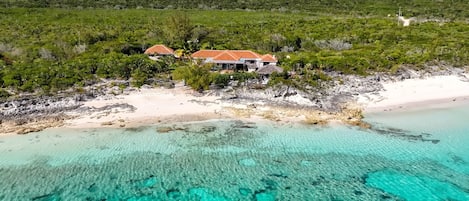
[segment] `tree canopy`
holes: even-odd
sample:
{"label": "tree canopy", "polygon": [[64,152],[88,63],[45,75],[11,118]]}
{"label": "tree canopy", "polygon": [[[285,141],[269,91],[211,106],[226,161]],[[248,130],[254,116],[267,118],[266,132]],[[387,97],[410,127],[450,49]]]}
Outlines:
{"label": "tree canopy", "polygon": [[101,8],[124,9],[146,8],[159,9],[192,9],[215,10],[237,9],[248,10],[260,10],[285,12],[292,11],[303,11],[315,13],[347,14],[368,15],[380,15],[395,14],[400,6],[408,16],[415,16],[440,17],[450,19],[461,19],[469,17],[468,11],[469,5],[466,0],[443,0],[439,1],[421,0],[352,0],[345,1],[329,0],[246,0],[242,1],[222,0],[180,0],[176,1],[168,0],[138,0],[126,1],[104,0],[96,1],[88,0],[0,0],[0,7],[17,7],[40,8]]}
{"label": "tree canopy", "polygon": [[[262,53],[271,53],[278,57],[282,67],[291,69],[332,70],[347,73],[364,74],[375,71],[387,71],[394,70],[404,64],[422,68],[426,64],[446,64],[456,66],[469,65],[469,26],[466,20],[430,21],[420,21],[408,27],[397,26],[395,16],[370,16],[358,17],[354,14],[336,14],[332,16],[327,13],[262,11],[254,12],[235,10],[226,11],[212,10],[179,10],[177,16],[173,10],[129,9],[116,11],[111,9],[67,9],[45,8],[0,8],[0,31],[0,87],[23,91],[43,91],[47,93],[73,86],[84,86],[96,82],[99,78],[122,79],[132,79],[136,87],[147,82],[143,80],[166,74],[176,67],[174,61],[153,61],[141,53],[154,44],[166,44],[175,49],[184,48],[188,53],[201,49],[247,49]],[[184,44],[188,41],[197,41],[196,43]],[[218,83],[224,83],[221,77]],[[469,11],[462,11],[463,16]],[[180,27],[175,24],[185,25]]]}

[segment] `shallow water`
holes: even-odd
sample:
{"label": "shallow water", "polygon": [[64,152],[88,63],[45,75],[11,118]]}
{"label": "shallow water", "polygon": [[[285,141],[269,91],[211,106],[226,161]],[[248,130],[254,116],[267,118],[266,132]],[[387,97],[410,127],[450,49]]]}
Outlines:
{"label": "shallow water", "polygon": [[53,129],[22,136],[0,136],[0,200],[469,200],[469,111],[469,107],[460,107],[406,112],[393,112],[369,114],[366,120],[373,124],[373,129],[367,130],[343,126],[318,127],[295,125],[258,124],[235,121],[211,121],[173,125],[164,125],[178,129],[167,133],[159,133],[156,125],[134,129]]}

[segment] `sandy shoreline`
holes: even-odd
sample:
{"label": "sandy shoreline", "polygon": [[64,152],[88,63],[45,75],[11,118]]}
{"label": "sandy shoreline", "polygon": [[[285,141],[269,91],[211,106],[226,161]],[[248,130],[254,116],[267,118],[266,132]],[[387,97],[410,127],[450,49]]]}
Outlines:
{"label": "sandy shoreline", "polygon": [[[78,112],[68,113],[72,116],[76,116],[76,118],[66,121],[64,127],[75,128],[90,128],[107,126],[118,127],[133,127],[150,124],[193,121],[199,121],[211,119],[226,118],[224,114],[221,113],[222,105],[218,97],[212,96],[194,96],[194,92],[186,87],[178,86],[173,89],[156,88],[148,89],[146,88],[138,90],[126,95],[120,95],[112,97],[101,98],[85,102],[84,107],[91,108],[91,110],[84,113]],[[113,105],[129,106],[128,107],[108,107]],[[107,109],[98,110],[107,106]]]}
{"label": "sandy shoreline", "polygon": [[437,99],[422,100],[413,102],[402,102],[396,105],[392,105],[380,107],[370,107],[364,108],[363,112],[366,114],[369,113],[392,112],[404,111],[425,110],[429,109],[448,108],[469,105],[469,96],[462,96],[460,97],[456,97]]}
{"label": "sandy shoreline", "polygon": [[[181,122],[201,121],[215,119],[235,119],[257,121],[268,120],[281,123],[298,123],[323,124],[336,120],[347,122],[347,118],[354,116],[356,111],[349,111],[344,114],[332,114],[325,112],[303,109],[285,108],[252,103],[239,104],[222,100],[220,96],[202,95],[195,93],[190,89],[179,84],[173,89],[154,88],[150,89],[141,89],[126,95],[120,95],[106,99],[98,99],[86,102],[84,107],[97,108],[119,104],[127,104],[135,108],[112,108],[102,111],[70,114],[78,117],[66,121],[64,127],[73,128],[106,127],[135,127],[143,125],[166,124]],[[383,83],[384,90],[377,93],[359,95],[357,102],[363,111],[367,113],[431,108],[432,107],[449,107],[459,104],[469,104],[469,75],[460,75],[436,76],[423,79],[410,79],[402,81]]]}
{"label": "sandy shoreline", "polygon": [[340,121],[355,125],[359,124],[361,116],[359,110],[351,109],[346,109],[342,112],[338,113],[331,113],[313,109],[283,106],[279,106],[274,104],[270,104],[260,101],[231,101],[223,100],[222,97],[213,95],[203,95],[195,93],[187,87],[178,84],[174,89],[154,88],[150,89],[146,88],[131,92],[129,94],[100,98],[85,102],[82,107],[87,109],[80,111],[80,110],[66,114],[75,117],[65,121],[62,127],[71,128],[127,127],[134,127],[159,124],[166,125],[174,123],[185,122],[202,121],[216,119],[228,119],[259,122],[264,121],[271,121],[280,124],[293,124],[297,123],[314,124],[326,124],[327,122]]}
{"label": "sandy shoreline", "polygon": [[[403,111],[436,107],[451,107],[457,105],[469,105],[469,75],[464,73],[459,75],[437,76],[421,79],[409,79],[402,81],[382,83],[384,87],[382,91],[356,95],[356,101],[345,106],[341,112],[327,112],[307,107],[293,107],[277,105],[260,101],[230,101],[222,99],[222,97],[208,94],[200,94],[178,83],[174,89],[156,88],[144,88],[128,92],[127,94],[103,96],[90,101],[86,101],[82,107],[66,114],[69,118],[63,121],[39,122],[29,127],[19,129],[19,133],[35,132],[48,127],[81,128],[99,128],[103,127],[122,128],[136,127],[150,125],[168,125],[183,122],[191,122],[221,119],[229,119],[258,122],[265,121],[275,122],[279,124],[326,124],[332,122],[340,122],[351,125],[365,127],[370,126],[361,120],[364,114],[369,113],[395,111]],[[15,130],[16,125],[10,125],[11,130]]]}
{"label": "sandy shoreline", "polygon": [[469,104],[469,74],[464,74],[462,75],[457,75],[437,76],[421,79],[411,79],[395,82],[383,83],[384,90],[373,94],[361,94],[358,98],[358,103],[363,106],[365,112],[367,113],[392,111],[401,110],[405,110],[422,109],[438,107],[450,107]]}

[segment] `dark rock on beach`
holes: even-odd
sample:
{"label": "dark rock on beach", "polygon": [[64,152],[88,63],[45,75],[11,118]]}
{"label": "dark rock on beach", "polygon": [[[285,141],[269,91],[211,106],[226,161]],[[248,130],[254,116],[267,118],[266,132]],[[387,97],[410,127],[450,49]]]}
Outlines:
{"label": "dark rock on beach", "polygon": [[71,118],[64,112],[73,110],[81,106],[81,101],[85,99],[79,95],[65,97],[65,96],[54,97],[42,96],[38,97],[30,96],[24,97],[14,100],[0,102],[0,133],[12,133],[25,134],[31,132],[36,132],[44,129],[48,127],[60,126],[66,119]]}
{"label": "dark rock on beach", "polygon": [[78,108],[81,104],[81,100],[85,99],[80,95],[76,95],[71,97],[50,97],[46,96],[36,97],[24,97],[20,99],[9,101],[0,102],[0,116],[2,120],[20,120],[26,118],[30,116],[36,116],[51,115],[70,110]]}

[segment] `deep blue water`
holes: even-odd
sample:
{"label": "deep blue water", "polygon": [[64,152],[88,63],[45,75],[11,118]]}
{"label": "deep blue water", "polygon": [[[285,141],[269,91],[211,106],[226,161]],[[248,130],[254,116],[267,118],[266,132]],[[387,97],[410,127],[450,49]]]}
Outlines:
{"label": "deep blue water", "polygon": [[157,125],[133,129],[53,129],[22,136],[0,136],[0,200],[462,200],[469,200],[469,122],[469,107],[464,107],[367,114],[366,120],[374,126],[369,130],[337,125],[323,127],[300,125],[277,125],[273,123],[257,123],[234,121],[213,121],[168,125],[179,129],[166,133],[157,133]]}

